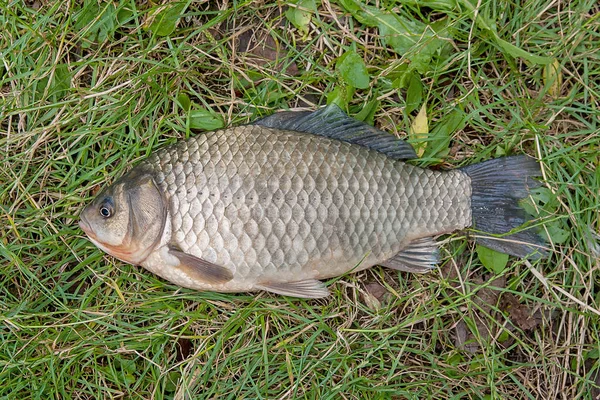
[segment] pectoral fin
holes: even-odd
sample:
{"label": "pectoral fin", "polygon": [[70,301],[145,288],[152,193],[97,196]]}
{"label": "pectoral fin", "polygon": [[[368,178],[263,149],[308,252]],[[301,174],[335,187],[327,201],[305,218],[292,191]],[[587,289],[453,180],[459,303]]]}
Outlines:
{"label": "pectoral fin", "polygon": [[197,257],[184,252],[175,246],[169,246],[169,253],[179,259],[180,265],[174,268],[179,268],[186,274],[192,278],[209,284],[223,284],[233,279],[233,275],[231,271],[226,268],[201,259]]}
{"label": "pectoral fin", "polygon": [[436,266],[439,260],[438,247],[436,242],[430,236],[412,241],[407,247],[391,258],[381,263],[383,266],[401,271],[423,273],[428,272]]}
{"label": "pectoral fin", "polygon": [[282,295],[301,298],[320,298],[328,296],[329,292],[324,283],[317,280],[310,279],[301,281],[282,283],[264,283],[256,285],[254,288]]}

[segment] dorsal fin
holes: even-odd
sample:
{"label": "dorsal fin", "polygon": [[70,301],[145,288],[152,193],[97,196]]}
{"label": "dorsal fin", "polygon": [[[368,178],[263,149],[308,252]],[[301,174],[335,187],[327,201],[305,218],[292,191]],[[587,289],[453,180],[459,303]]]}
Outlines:
{"label": "dorsal fin", "polygon": [[279,112],[254,122],[254,124],[277,129],[288,130],[309,133],[364,146],[382,153],[393,159],[403,160],[416,159],[417,155],[411,145],[389,133],[384,132],[365,123],[356,120],[348,116],[334,103],[313,112],[303,111],[289,111]]}

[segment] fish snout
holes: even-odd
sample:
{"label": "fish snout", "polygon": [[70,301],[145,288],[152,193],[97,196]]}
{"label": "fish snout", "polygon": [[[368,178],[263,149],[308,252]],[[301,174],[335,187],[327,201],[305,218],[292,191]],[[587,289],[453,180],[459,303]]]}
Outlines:
{"label": "fish snout", "polygon": [[80,228],[88,235],[90,235],[92,232],[91,225],[90,227],[89,223],[85,220],[83,215],[81,215],[78,223]]}

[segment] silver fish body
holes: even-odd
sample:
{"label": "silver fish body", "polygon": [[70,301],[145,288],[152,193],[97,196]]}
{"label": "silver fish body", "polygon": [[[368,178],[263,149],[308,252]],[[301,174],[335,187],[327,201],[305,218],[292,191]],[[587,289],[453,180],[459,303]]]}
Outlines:
{"label": "silver fish body", "polygon": [[[228,291],[249,290],[257,284],[281,280],[285,282],[327,278],[340,275],[354,268],[363,269],[391,258],[413,239],[463,228],[471,224],[470,201],[470,178],[459,171],[436,172],[411,166],[364,147],[317,136],[285,131],[277,131],[259,126],[244,126],[202,135],[155,153],[145,163],[150,166],[157,185],[167,197],[171,235],[163,239],[163,246],[175,242],[183,251],[232,270],[234,279],[215,289]],[[205,283],[176,278],[160,257],[151,257],[142,265],[161,276],[183,286],[200,289],[214,289]]]}
{"label": "silver fish body", "polygon": [[[364,146],[309,133],[277,129],[260,125],[248,125],[206,133],[161,149],[139,164],[114,184],[125,192],[140,191],[139,199],[129,195],[127,207],[149,209],[146,213],[131,210],[121,229],[131,231],[126,245],[146,250],[127,253],[111,253],[124,260],[139,265],[176,284],[193,289],[232,292],[264,290],[301,297],[323,297],[328,291],[317,281],[380,264],[397,269],[423,272],[434,266],[437,259],[433,236],[472,226],[472,180],[467,170],[435,171],[416,167]],[[92,239],[93,224],[82,215],[82,226]],[[94,242],[106,251],[112,252],[96,237]],[[143,194],[146,186],[153,195]],[[149,236],[135,239],[135,234]],[[92,213],[99,207],[91,205]]]}

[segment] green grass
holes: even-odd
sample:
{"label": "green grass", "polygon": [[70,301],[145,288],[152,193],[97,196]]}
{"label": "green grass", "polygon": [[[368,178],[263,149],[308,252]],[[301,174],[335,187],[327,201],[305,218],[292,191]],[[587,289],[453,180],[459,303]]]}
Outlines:
{"label": "green grass", "polygon": [[[479,2],[440,0],[420,9],[413,1],[380,1],[365,13],[348,0],[319,4],[309,23],[302,25],[304,14],[284,14],[277,2],[191,2],[176,27],[169,25],[169,10],[154,15],[146,2],[125,1],[98,6],[96,1],[0,1],[0,397],[13,399],[118,398],[320,398],[588,399],[598,395],[600,363],[600,287],[599,272],[600,188],[600,9],[596,1]],[[410,140],[426,143],[424,164],[452,168],[507,154],[528,154],[541,158],[547,187],[536,196],[536,205],[550,237],[551,257],[536,263],[512,258],[494,274],[480,263],[474,243],[459,231],[444,243],[441,269],[427,275],[410,275],[379,268],[342,277],[330,286],[332,297],[317,301],[296,300],[264,294],[199,293],[169,284],[138,267],[126,265],[94,248],[77,225],[77,214],[96,191],[163,144],[193,134],[207,122],[197,115],[212,115],[227,125],[245,123],[279,109],[318,107],[328,100],[340,103],[348,112],[404,138],[424,102],[431,133]],[[418,35],[411,45],[384,39],[372,18],[378,12],[399,14]],[[337,67],[338,58],[351,49],[361,57],[367,70],[368,88],[353,89],[348,75]],[[239,43],[254,35],[279,47],[277,51],[246,51]],[[543,78],[546,68],[535,55],[557,60],[561,83]]]}

